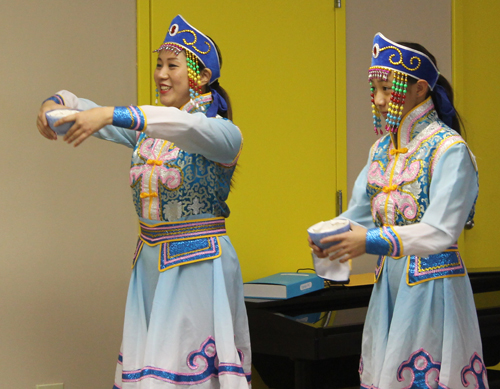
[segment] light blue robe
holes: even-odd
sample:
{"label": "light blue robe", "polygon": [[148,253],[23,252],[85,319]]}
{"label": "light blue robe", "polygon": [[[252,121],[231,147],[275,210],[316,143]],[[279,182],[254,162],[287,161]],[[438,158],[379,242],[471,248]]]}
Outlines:
{"label": "light blue robe", "polygon": [[[115,377],[114,389],[157,389],[178,388],[193,385],[201,389],[246,389],[250,388],[251,356],[247,317],[244,303],[242,277],[238,260],[228,235],[218,237],[218,257],[189,264],[180,263],[168,269],[161,268],[160,245],[152,246],[144,244],[136,256],[127,298],[123,339]],[[133,148],[130,178],[135,208],[141,222],[154,226],[160,223],[188,220],[203,220],[229,216],[229,210],[225,202],[230,190],[230,183],[242,145],[241,132],[231,121],[220,118],[208,118],[201,112],[190,114],[195,108],[188,103],[183,109],[150,106],[132,107],[148,124],[143,132],[107,125],[94,136]],[[82,110],[98,107],[94,102],[79,98],[67,91],[60,91],[65,105]],[[209,95],[203,97],[207,107],[211,99]],[[187,241],[177,245],[186,244],[186,252],[191,244]]]}
{"label": "light blue robe", "polygon": [[474,158],[463,140],[452,130],[439,121],[430,98],[406,116],[399,129],[397,149],[387,135],[378,140],[372,148],[368,162],[356,181],[349,207],[341,216],[358,223],[369,229],[367,236],[367,252],[380,255],[376,273],[378,278],[372,294],[364,327],[360,367],[361,387],[366,389],[445,388],[486,388],[487,382],[476,311],[469,279],[455,244],[467,220],[471,218],[478,191],[477,173]]}

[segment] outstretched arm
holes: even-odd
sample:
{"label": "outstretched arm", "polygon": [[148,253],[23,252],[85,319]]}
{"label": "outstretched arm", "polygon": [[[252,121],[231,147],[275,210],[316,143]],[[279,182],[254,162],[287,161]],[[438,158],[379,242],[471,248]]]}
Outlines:
{"label": "outstretched arm", "polygon": [[[220,118],[208,118],[202,113],[188,113],[172,107],[138,106],[131,106],[127,107],[106,107],[113,110],[112,115],[110,110],[93,112],[85,117],[81,117],[69,131],[64,139],[69,143],[80,144],[91,135],[99,130],[98,126],[109,124],[138,132],[145,132],[149,137],[171,141],[184,150],[190,153],[203,155],[208,159],[224,164],[235,164],[242,145],[242,137],[240,131],[231,121]],[[63,118],[58,124],[75,120],[81,113]]]}
{"label": "outstretched arm", "polygon": [[147,125],[144,130],[148,136],[159,139],[163,139],[171,141],[187,152],[195,154],[200,154],[213,161],[225,164],[231,164],[235,163],[239,155],[243,141],[241,133],[237,126],[229,120],[220,118],[209,118],[202,113],[190,113],[171,107],[141,106],[141,110],[144,114],[147,121]]}
{"label": "outstretched arm", "polygon": [[[138,132],[112,125],[111,126],[109,114],[113,112],[113,107],[102,107],[87,99],[79,98],[69,91],[63,90],[44,101],[37,117],[37,126],[41,134],[47,138],[55,140],[57,136],[48,125],[46,120],[45,113],[50,110],[68,108],[83,111],[67,117],[55,123],[59,125],[66,122],[74,121],[76,122],[71,131],[79,133],[93,134],[96,138],[107,140],[133,148],[135,146],[137,138]],[[63,138],[68,141],[68,135]],[[81,143],[75,143],[76,146]]]}

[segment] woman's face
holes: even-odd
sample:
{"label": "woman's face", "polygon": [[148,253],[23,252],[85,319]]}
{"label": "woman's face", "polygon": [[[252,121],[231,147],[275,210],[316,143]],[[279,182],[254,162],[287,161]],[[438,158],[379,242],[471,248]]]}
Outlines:
{"label": "woman's face", "polygon": [[160,98],[160,102],[167,107],[171,107],[180,108],[190,100],[188,74],[185,52],[183,50],[179,55],[175,55],[171,50],[163,50],[158,53],[157,65],[154,74],[154,79]]}
{"label": "woman's face", "polygon": [[[392,90],[393,72],[391,72],[386,82],[381,79],[372,79],[372,86],[374,89],[374,103],[384,118],[388,118],[387,117]],[[402,118],[416,106],[420,103],[420,99],[417,95],[416,89],[417,84],[409,84],[408,82],[406,96],[404,106],[403,104]]]}

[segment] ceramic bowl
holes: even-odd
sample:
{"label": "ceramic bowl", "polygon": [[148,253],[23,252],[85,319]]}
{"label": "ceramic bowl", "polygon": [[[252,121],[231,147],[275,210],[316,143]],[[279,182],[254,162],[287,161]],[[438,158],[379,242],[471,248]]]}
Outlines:
{"label": "ceramic bowl", "polygon": [[337,244],[337,242],[325,243],[324,244],[320,243],[321,239],[325,238],[325,237],[346,232],[350,230],[350,224],[348,220],[342,219],[333,220],[320,222],[312,226],[308,229],[308,233],[313,243],[319,247],[323,250]]}
{"label": "ceramic bowl", "polygon": [[67,133],[74,123],[74,121],[62,124],[56,127],[54,124],[60,119],[69,115],[74,114],[80,112],[80,110],[72,109],[54,109],[56,110],[47,111],[45,115],[49,126],[57,135],[64,135]]}

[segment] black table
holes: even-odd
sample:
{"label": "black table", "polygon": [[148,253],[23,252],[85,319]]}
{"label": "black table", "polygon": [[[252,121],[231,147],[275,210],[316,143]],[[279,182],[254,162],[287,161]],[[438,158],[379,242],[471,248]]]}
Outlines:
{"label": "black table", "polygon": [[[270,388],[333,389],[359,386],[358,366],[361,349],[361,339],[364,320],[373,285],[351,286],[336,285],[322,290],[287,300],[276,300],[259,302],[255,300],[246,301],[251,337],[253,363],[263,380]],[[470,272],[469,276],[478,305],[478,316],[483,344],[484,361],[488,367],[500,363],[500,282],[500,269],[486,272]],[[490,388],[494,378],[494,371],[490,375]]]}

